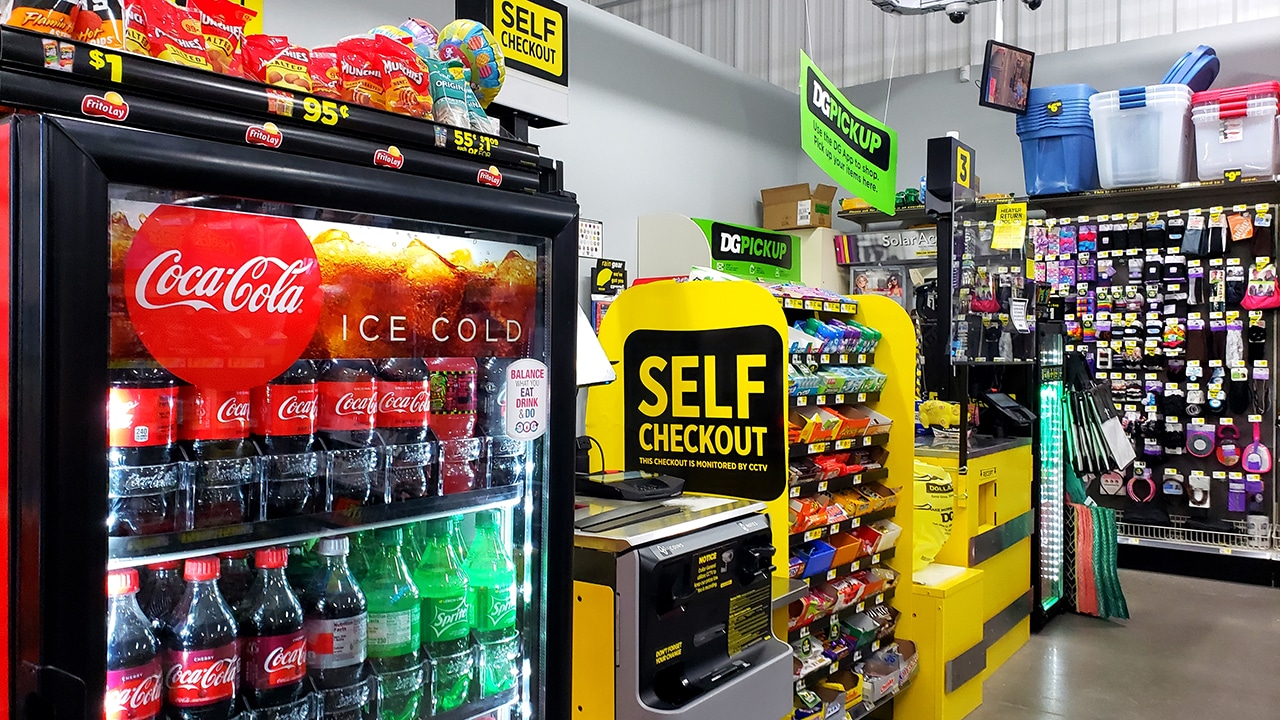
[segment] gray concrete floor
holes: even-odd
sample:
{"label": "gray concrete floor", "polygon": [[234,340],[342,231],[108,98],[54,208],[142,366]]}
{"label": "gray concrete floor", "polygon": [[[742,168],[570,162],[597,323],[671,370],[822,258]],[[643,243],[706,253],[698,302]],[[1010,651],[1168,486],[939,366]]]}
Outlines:
{"label": "gray concrete floor", "polygon": [[1041,634],[1033,636],[984,686],[984,704],[966,720],[1205,720],[1276,720],[1280,713],[1280,589],[1226,583],[1135,571],[1121,571],[1121,579],[1132,617],[1129,621],[1105,621],[1073,615],[1058,615]]}

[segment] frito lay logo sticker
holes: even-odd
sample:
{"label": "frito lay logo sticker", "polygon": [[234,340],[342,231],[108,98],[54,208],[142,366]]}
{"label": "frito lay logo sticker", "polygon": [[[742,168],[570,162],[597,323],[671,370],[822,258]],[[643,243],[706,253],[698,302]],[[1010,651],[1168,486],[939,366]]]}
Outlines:
{"label": "frito lay logo sticker", "polygon": [[267,122],[260,126],[251,126],[247,128],[245,139],[246,143],[253,145],[257,145],[275,149],[281,146],[283,138],[281,131],[273,122]]}
{"label": "frito lay logo sticker", "polygon": [[144,347],[171,372],[194,385],[227,390],[242,389],[265,384],[295,362],[312,338],[322,307],[321,273],[313,247],[302,229],[294,219],[166,205],[158,206],[142,223],[125,258],[125,299],[129,317]]}
{"label": "frito lay logo sticker", "polygon": [[373,161],[376,166],[385,167],[395,169],[402,169],[404,162],[404,157],[400,150],[395,146],[390,146],[385,149],[379,149],[375,151]]}
{"label": "frito lay logo sticker", "polygon": [[502,182],[502,174],[496,166],[490,166],[487,170],[483,169],[478,172],[477,181],[480,184],[493,187],[499,187]]}
{"label": "frito lay logo sticker", "polygon": [[81,108],[83,114],[90,117],[98,117],[118,122],[125,120],[129,113],[129,107],[120,94],[110,91],[101,96],[93,95],[87,95],[83,98]]}

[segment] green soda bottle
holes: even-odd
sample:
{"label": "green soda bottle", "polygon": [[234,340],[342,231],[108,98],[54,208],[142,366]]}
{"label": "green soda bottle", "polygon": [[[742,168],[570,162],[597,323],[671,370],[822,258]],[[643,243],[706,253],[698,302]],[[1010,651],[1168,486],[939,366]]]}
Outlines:
{"label": "green soda bottle", "polygon": [[448,518],[450,533],[450,543],[459,561],[465,564],[467,559],[468,552],[466,543],[462,533],[463,515],[457,515]]}
{"label": "green soda bottle", "polygon": [[402,526],[403,540],[401,548],[402,556],[407,566],[411,571],[416,570],[422,559],[422,543],[420,539],[424,533],[423,525],[416,523],[411,523]]}
{"label": "green soda bottle", "polygon": [[479,512],[476,517],[476,536],[468,554],[466,571],[469,582],[469,603],[472,627],[480,648],[481,696],[495,695],[514,686],[519,676],[520,668],[519,638],[516,629],[516,605],[517,587],[515,567],[501,533],[500,515],[497,509]]}
{"label": "green soda bottle", "polygon": [[472,665],[468,603],[468,579],[450,545],[448,521],[444,519],[427,521],[422,561],[414,573],[414,579],[421,597],[422,617],[422,646],[434,665],[432,680],[432,715],[453,709],[467,702],[470,694]]}
{"label": "green soda bottle", "polygon": [[382,528],[363,538],[368,560],[367,574],[362,583],[368,603],[368,657],[380,678],[381,720],[413,720],[417,715],[422,695],[422,675],[419,670],[421,637],[420,628],[421,610],[419,592],[401,555],[402,531],[398,528]]}
{"label": "green soda bottle", "polygon": [[349,534],[351,549],[348,559],[348,563],[353,576],[362,587],[369,572],[369,555],[376,553],[376,548],[372,547],[374,542],[369,531]]}

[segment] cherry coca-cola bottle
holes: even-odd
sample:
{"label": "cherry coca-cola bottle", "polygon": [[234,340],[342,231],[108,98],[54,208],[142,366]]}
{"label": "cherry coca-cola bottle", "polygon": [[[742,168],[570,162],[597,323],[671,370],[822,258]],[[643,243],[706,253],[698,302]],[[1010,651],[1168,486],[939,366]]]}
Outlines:
{"label": "cherry coca-cola bottle", "polygon": [[196,527],[213,527],[241,523],[246,521],[246,486],[253,476],[252,463],[246,459],[251,453],[248,443],[250,398],[248,390],[227,391],[185,384],[180,387],[178,395],[179,419],[179,440],[189,459],[194,461],[194,507]]}
{"label": "cherry coca-cola bottle", "polygon": [[138,605],[137,596],[139,581],[137,572],[131,568],[109,572],[107,584],[108,601],[107,628],[107,687],[105,699],[105,720],[148,720],[157,716],[161,711],[163,685],[157,643],[149,622]]}
{"label": "cherry coca-cola bottle", "polygon": [[339,452],[330,460],[329,473],[334,508],[339,510],[365,504],[369,498],[376,461],[373,454],[377,401],[376,370],[372,361],[365,359],[332,359],[324,363],[319,376],[319,407],[317,423],[317,435],[329,451],[354,451],[370,449],[370,452]]}
{"label": "cherry coca-cola bottle", "polygon": [[176,560],[157,563],[146,566],[148,576],[138,595],[138,601],[145,616],[150,620],[154,633],[159,637],[168,618],[173,609],[181,599],[185,591],[181,562]]}
{"label": "cherry coca-cola bottle", "polygon": [[303,610],[298,599],[291,590],[285,574],[288,552],[284,546],[256,551],[254,558],[257,574],[237,612],[240,632],[242,675],[242,691],[254,708],[262,709],[280,706],[300,700],[306,691],[307,651]]}
{"label": "cherry coca-cola bottle", "polygon": [[110,471],[108,529],[110,536],[129,536],[168,532],[175,530],[176,496],[179,476],[175,449],[176,433],[176,378],[153,362],[114,368],[111,372],[111,384],[107,406],[109,434],[109,458]]}
{"label": "cherry coca-cola bottle", "polygon": [[[319,466],[317,456],[309,454],[317,450],[314,438],[318,404],[317,374],[312,361],[300,359],[272,381],[251,391],[250,432],[260,451],[270,457],[265,461],[266,511],[268,519],[300,515],[308,510],[309,503],[319,489]],[[256,487],[250,486],[255,508],[260,500]]]}
{"label": "cherry coca-cola bottle", "polygon": [[428,494],[431,465],[430,447],[424,445],[428,440],[428,424],[430,401],[427,368],[423,360],[415,358],[385,359],[377,363],[379,400],[376,420],[379,433],[389,446],[390,464],[388,471],[388,482],[392,500],[402,500],[422,497]]}
{"label": "cherry coca-cola bottle", "polygon": [[216,556],[187,559],[183,573],[187,583],[185,592],[170,615],[162,633],[165,697],[170,720],[227,720],[237,699],[240,672],[237,639],[237,624],[218,589],[219,561]]}

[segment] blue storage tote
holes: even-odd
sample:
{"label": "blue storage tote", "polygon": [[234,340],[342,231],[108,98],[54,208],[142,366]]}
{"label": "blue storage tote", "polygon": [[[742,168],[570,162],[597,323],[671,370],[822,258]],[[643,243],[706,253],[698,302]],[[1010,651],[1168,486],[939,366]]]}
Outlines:
{"label": "blue storage tote", "polygon": [[1029,195],[1059,194],[1091,190],[1099,188],[1099,179],[1094,134],[1091,126],[1078,125],[1073,127],[1052,127],[1020,134],[1026,190]]}

